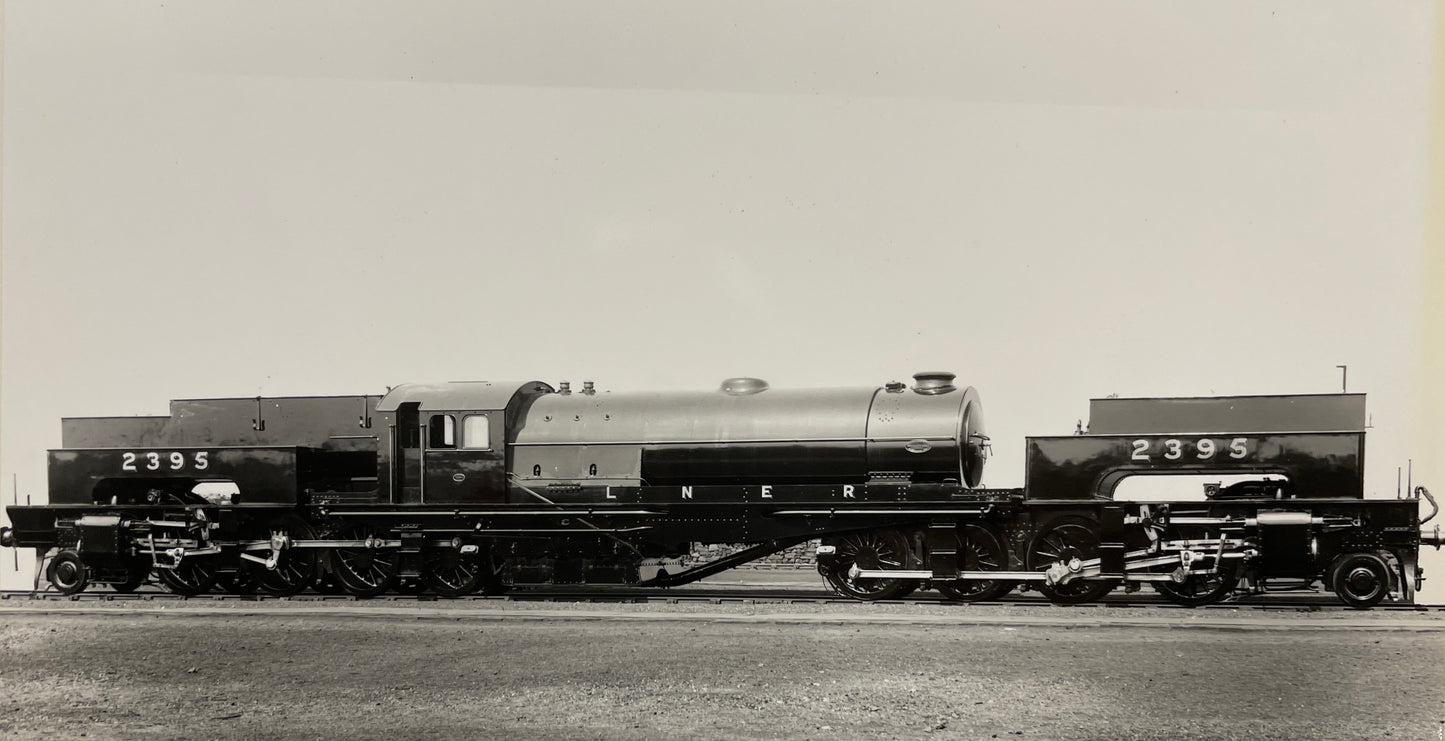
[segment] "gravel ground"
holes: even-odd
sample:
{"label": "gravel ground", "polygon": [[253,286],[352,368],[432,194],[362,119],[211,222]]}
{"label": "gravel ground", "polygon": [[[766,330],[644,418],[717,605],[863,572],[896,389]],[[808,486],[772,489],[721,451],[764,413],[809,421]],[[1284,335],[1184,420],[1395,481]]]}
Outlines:
{"label": "gravel ground", "polygon": [[1438,617],[1348,613],[1247,616],[1045,607],[1023,616],[1019,609],[895,606],[767,608],[739,606],[432,604],[404,603],[328,606],[277,602],[254,605],[159,607],[139,603],[0,607],[0,738],[516,738],[571,739],[782,738],[1309,739],[1439,738],[1445,722],[1445,622]]}

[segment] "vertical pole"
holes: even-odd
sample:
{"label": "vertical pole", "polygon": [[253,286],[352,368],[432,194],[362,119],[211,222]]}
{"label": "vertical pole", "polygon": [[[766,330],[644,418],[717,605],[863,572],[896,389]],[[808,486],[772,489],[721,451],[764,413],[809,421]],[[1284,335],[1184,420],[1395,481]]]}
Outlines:
{"label": "vertical pole", "polygon": [[1407,491],[1413,492],[1413,459],[1407,459],[1407,482],[1406,487]]}

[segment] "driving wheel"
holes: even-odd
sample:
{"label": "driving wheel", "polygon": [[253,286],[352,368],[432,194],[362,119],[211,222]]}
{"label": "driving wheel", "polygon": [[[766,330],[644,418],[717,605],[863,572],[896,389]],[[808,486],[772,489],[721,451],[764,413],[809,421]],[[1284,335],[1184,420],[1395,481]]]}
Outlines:
{"label": "driving wheel", "polygon": [[[1075,559],[1085,561],[1099,557],[1099,523],[1094,518],[1080,515],[1066,515],[1053,520],[1038,530],[1030,544],[1027,561],[1030,569],[1043,570],[1057,563],[1068,563]],[[1076,604],[1098,600],[1113,590],[1118,584],[1117,580],[1076,578],[1064,583],[1050,585],[1041,581],[1035,585],[1051,602],[1062,604]]]}
{"label": "driving wheel", "polygon": [[[958,527],[958,567],[960,571],[1005,571],[1008,565],[1008,554],[1002,538],[989,527],[966,522]],[[953,581],[935,582],[934,586],[945,599],[952,601],[973,602],[994,600],[1008,593],[1018,584],[1014,581],[989,579],[959,579]]]}
{"label": "driving wheel", "polygon": [[856,599],[871,601],[897,598],[917,587],[917,580],[889,578],[865,578],[858,575],[865,570],[891,570],[904,569],[912,560],[907,539],[901,532],[889,529],[857,532],[825,538],[823,544],[836,546],[835,555],[829,563],[819,563],[819,571],[832,588],[841,595]]}
{"label": "driving wheel", "polygon": [[[359,597],[372,597],[386,592],[392,587],[397,577],[400,557],[395,548],[356,547],[336,548],[331,554],[332,572],[345,590],[349,593]],[[343,529],[331,537],[338,540],[370,540],[381,536],[364,527],[352,527]]]}
{"label": "driving wheel", "polygon": [[[309,587],[316,579],[319,569],[319,559],[315,550],[292,547],[284,547],[280,552],[274,569],[268,569],[264,563],[243,559],[243,563],[262,591],[275,596],[288,596],[297,594]],[[283,535],[295,540],[312,539],[315,533],[303,520],[294,516],[285,516],[272,521],[260,537],[269,539],[275,535]],[[248,553],[260,557],[269,557],[269,551],[256,550]]]}
{"label": "driving wheel", "polygon": [[192,596],[209,592],[217,582],[219,575],[213,559],[205,556],[183,558],[175,568],[157,568],[156,573],[160,581],[169,592],[186,596]]}
{"label": "driving wheel", "polygon": [[[1189,573],[1182,582],[1168,581],[1155,581],[1150,584],[1166,601],[1183,606],[1192,607],[1212,604],[1222,600],[1232,592],[1238,582],[1240,563],[1236,560],[1219,559],[1210,554],[1209,559],[1214,562],[1214,573]],[[1201,528],[1174,529],[1169,539],[1201,540],[1222,537],[1216,533],[1211,533]],[[1170,564],[1164,567],[1170,572],[1178,568],[1178,564]],[[1157,572],[1162,569],[1151,569]]]}

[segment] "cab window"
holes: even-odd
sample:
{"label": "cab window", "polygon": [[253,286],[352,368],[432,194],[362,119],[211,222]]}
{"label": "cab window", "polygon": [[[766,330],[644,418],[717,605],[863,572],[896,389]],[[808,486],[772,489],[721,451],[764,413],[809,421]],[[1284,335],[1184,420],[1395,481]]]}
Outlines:
{"label": "cab window", "polygon": [[439,414],[431,417],[429,423],[428,447],[433,449],[442,448],[456,448],[455,427],[455,421],[453,415]]}
{"label": "cab window", "polygon": [[490,449],[489,419],[487,415],[468,415],[463,418],[463,447],[467,449]]}

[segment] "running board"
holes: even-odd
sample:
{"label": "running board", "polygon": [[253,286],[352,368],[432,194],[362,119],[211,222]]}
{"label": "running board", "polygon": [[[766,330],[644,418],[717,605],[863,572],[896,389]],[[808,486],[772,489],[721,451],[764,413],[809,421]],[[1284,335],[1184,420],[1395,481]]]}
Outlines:
{"label": "running board", "polygon": [[818,509],[781,510],[767,513],[771,516],[843,516],[848,515],[875,516],[974,516],[989,513],[991,507],[978,508],[920,509],[907,510],[903,509],[842,509],[838,508]]}
{"label": "running board", "polygon": [[325,514],[337,516],[403,516],[409,518],[424,516],[441,517],[503,516],[549,516],[556,515],[572,517],[583,516],[655,516],[667,514],[661,510],[641,509],[624,510],[588,507],[578,507],[573,509],[531,510],[465,510],[459,509],[443,511],[439,510],[419,511],[395,510],[378,511],[325,509]]}

